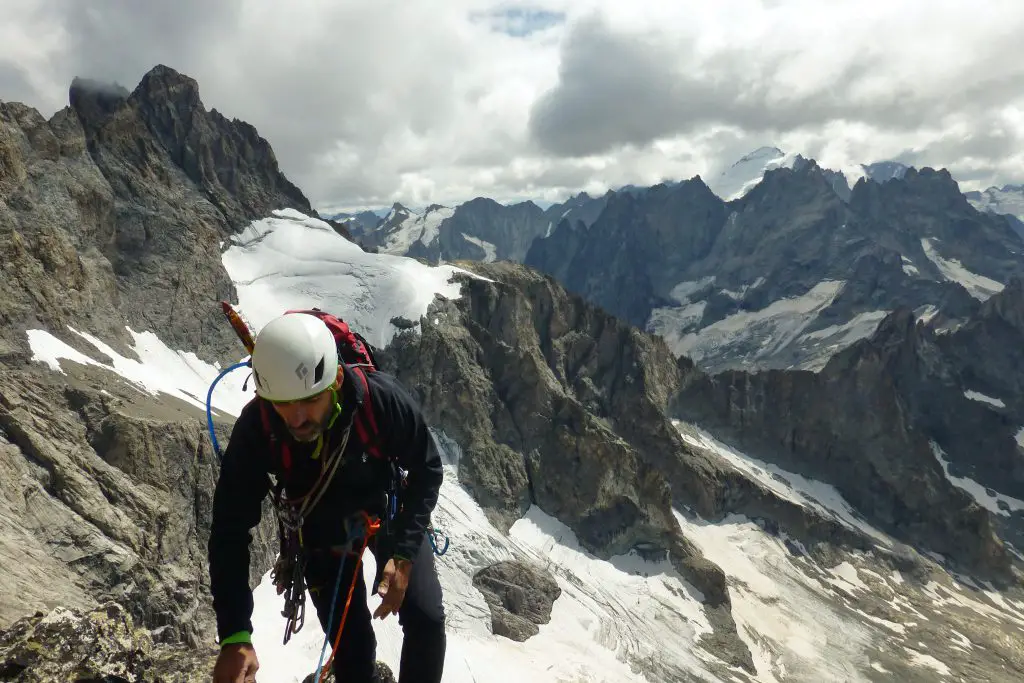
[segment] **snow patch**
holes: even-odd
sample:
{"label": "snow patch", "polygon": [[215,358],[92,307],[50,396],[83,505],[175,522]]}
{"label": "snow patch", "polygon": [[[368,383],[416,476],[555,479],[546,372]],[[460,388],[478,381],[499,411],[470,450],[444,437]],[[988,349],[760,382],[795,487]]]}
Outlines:
{"label": "snow patch", "polygon": [[916,276],[920,276],[920,272],[910,259],[905,256],[901,255],[902,260],[903,264],[903,271],[909,276],[915,277]]}
{"label": "snow patch", "polygon": [[673,512],[688,540],[695,544],[706,558],[720,567],[727,575],[733,615],[740,636],[750,649],[759,681],[777,683],[788,680],[799,671],[799,680],[819,680],[868,681],[867,677],[849,669],[848,662],[865,660],[875,635],[867,626],[850,620],[846,611],[835,608],[826,589],[806,576],[793,562],[782,541],[769,535],[747,518],[734,514],[714,524]]}
{"label": "snow patch", "polygon": [[723,289],[719,292],[737,301],[741,301],[745,297],[747,292],[758,287],[766,281],[763,277],[759,276],[754,282],[743,285],[739,291]]}
{"label": "snow patch", "polygon": [[687,443],[693,447],[707,451],[734,468],[743,473],[780,497],[803,507],[812,509],[853,529],[858,530],[873,538],[885,547],[891,547],[892,539],[866,522],[832,485],[804,477],[735,450],[714,438],[704,430],[689,424],[673,420],[673,424]]}
{"label": "snow patch", "polygon": [[491,243],[466,233],[461,233],[461,236],[467,241],[479,247],[484,251],[485,255],[483,262],[491,262],[495,261],[496,255],[496,249],[495,245]]}
{"label": "snow patch", "polygon": [[984,211],[999,214],[1009,214],[1024,222],[1024,185],[1007,185],[1001,188],[991,187],[981,192],[976,196],[972,194],[968,198],[969,203],[980,211]]}
{"label": "snow patch", "polygon": [[951,474],[949,468],[949,462],[943,449],[934,441],[930,441],[932,452],[940,464],[948,480],[954,485],[970,494],[978,504],[995,514],[1010,516],[1011,512],[1024,511],[1024,501],[988,489],[972,479],[964,477],[957,477]]}
{"label": "snow patch", "polygon": [[272,217],[255,221],[231,239],[232,245],[222,256],[222,261],[238,292],[238,309],[256,331],[287,309],[317,306],[342,317],[362,333],[373,346],[382,348],[388,345],[398,330],[390,321],[397,316],[418,322],[437,295],[456,300],[461,296],[461,285],[451,281],[456,272],[483,279],[463,269],[448,265],[426,266],[415,259],[387,254],[370,254],[338,234],[327,223],[292,210],[275,211]]}
{"label": "snow patch", "polygon": [[935,306],[931,304],[926,304],[914,310],[914,316],[919,321],[927,324],[939,313],[939,309]]}
{"label": "snow patch", "polygon": [[825,366],[833,353],[873,334],[880,323],[890,312],[885,310],[861,312],[845,323],[830,326],[804,334],[799,341],[803,344],[811,341],[821,343],[821,353],[814,358],[802,364],[800,368],[818,371]]}
{"label": "snow patch", "polygon": [[[73,348],[46,331],[35,329],[26,332],[32,352],[32,360],[46,364],[56,371],[66,374],[60,360],[102,368],[119,375],[138,390],[154,397],[162,394],[174,397],[205,411],[207,390],[222,369],[219,365],[210,365],[200,360],[194,353],[172,350],[152,332],[138,332],[126,327],[133,340],[132,349],[138,358],[134,359],[123,356],[94,336],[69,327],[71,332],[86,341],[111,359],[110,364],[96,361]],[[237,416],[254,394],[253,385],[242,391],[248,373],[240,370],[225,376],[218,385],[211,399],[214,410]]]}
{"label": "snow patch", "polygon": [[912,665],[931,669],[944,676],[950,676],[950,669],[942,662],[931,655],[920,652],[909,647],[904,647],[910,656],[909,660]]}
{"label": "snow patch", "polygon": [[681,304],[685,305],[690,303],[690,297],[694,294],[714,284],[716,276],[707,276],[697,280],[680,282],[671,290],[669,296]]}
{"label": "snow patch", "polygon": [[1000,399],[991,397],[972,390],[966,390],[963,395],[969,399],[980,402],[984,402],[999,408],[1005,408],[1006,406],[1004,402]]}
{"label": "snow patch", "polygon": [[705,300],[680,307],[662,307],[653,309],[646,325],[646,330],[663,338],[670,349],[674,349],[682,344],[685,336],[691,331],[698,328],[703,316],[706,305]]}
{"label": "snow patch", "polygon": [[407,253],[414,243],[418,242],[425,246],[429,247],[437,240],[441,224],[455,213],[452,208],[440,206],[431,206],[422,214],[403,208],[397,212],[393,209],[384,220],[384,224],[388,224],[385,242],[380,248],[380,252],[388,254],[403,256]]}
{"label": "snow patch", "polygon": [[686,355],[698,361],[708,355],[749,345],[758,348],[752,355],[753,359],[774,355],[797,340],[820,312],[830,305],[845,285],[845,281],[823,281],[803,295],[779,300],[758,311],[740,311],[703,328],[699,332],[686,334],[671,348],[678,355]]}
{"label": "snow patch", "polygon": [[745,156],[708,183],[710,190],[725,201],[732,201],[743,197],[760,182],[767,171],[778,168],[792,168],[796,162],[797,154],[787,153],[773,147],[762,147]]}
{"label": "snow patch", "polygon": [[994,294],[1002,291],[1004,285],[987,277],[971,272],[955,259],[944,259],[936,250],[933,244],[934,238],[920,238],[921,245],[926,255],[936,266],[945,279],[961,284],[974,298],[984,301]]}

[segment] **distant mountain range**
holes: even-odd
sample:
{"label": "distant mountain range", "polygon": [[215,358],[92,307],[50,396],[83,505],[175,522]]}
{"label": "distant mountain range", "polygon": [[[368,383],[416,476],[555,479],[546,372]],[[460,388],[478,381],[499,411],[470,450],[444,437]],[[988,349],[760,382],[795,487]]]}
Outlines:
{"label": "distant mountain range", "polygon": [[693,357],[707,371],[735,368],[821,368],[834,353],[871,334],[882,319],[901,305],[952,328],[1024,269],[1024,244],[1021,220],[1007,212],[1024,212],[1024,189],[1020,185],[963,194],[947,170],[915,169],[891,160],[838,171],[821,167],[813,160],[766,146],[749,154],[708,183],[699,177],[647,187],[632,186],[595,197],[582,193],[544,209],[529,201],[507,205],[481,197],[451,208],[433,204],[420,212],[396,203],[383,218],[372,212],[338,218],[368,250],[420,258],[431,263],[461,260],[521,262],[556,277],[567,288],[630,323],[663,336],[675,352]]}

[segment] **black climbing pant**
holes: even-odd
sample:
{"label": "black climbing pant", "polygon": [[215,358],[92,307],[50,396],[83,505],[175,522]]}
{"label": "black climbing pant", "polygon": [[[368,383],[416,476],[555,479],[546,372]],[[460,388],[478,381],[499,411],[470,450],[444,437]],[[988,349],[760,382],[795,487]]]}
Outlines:
{"label": "black climbing pant", "polygon": [[[407,589],[398,617],[404,636],[397,683],[441,683],[446,647],[445,620],[441,588],[437,575],[430,540],[425,538],[414,561]],[[361,563],[333,668],[337,683],[375,683],[376,640],[372,625],[372,613],[367,601]],[[327,632],[331,609],[331,600],[342,556],[314,551],[309,558],[306,573],[311,598],[323,629]],[[337,594],[325,660],[334,644],[356,563],[354,554],[344,557],[344,566]],[[387,538],[377,537],[369,545],[377,564],[373,590],[375,595],[389,553],[382,552],[387,543]]]}

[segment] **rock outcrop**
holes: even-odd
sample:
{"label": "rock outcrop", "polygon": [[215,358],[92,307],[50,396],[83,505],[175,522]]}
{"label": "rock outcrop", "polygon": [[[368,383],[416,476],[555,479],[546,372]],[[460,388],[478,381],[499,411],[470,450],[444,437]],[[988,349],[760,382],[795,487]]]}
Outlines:
{"label": "rock outcrop", "polygon": [[[69,375],[63,379],[31,370],[0,372],[0,451],[6,483],[0,490],[0,508],[12,526],[0,535],[0,562],[4,567],[0,627],[28,610],[46,610],[57,605],[91,607],[106,600],[116,600],[128,609],[139,626],[154,629],[157,640],[197,645],[211,641],[212,617],[207,589],[206,550],[217,464],[197,410],[171,397],[150,397],[109,374],[68,363]],[[257,581],[277,550],[269,505],[253,548],[252,580]]]}
{"label": "rock outcrop", "polygon": [[483,568],[474,575],[473,583],[483,594],[491,611],[493,633],[520,642],[525,641],[539,632],[539,626],[549,622],[553,605],[562,592],[557,583],[545,570],[515,561],[505,561]]}
{"label": "rock outcrop", "polygon": [[78,683],[192,683],[208,680],[216,657],[217,650],[209,645],[189,653],[154,642],[147,630],[136,626],[130,614],[111,601],[86,612],[58,607],[48,613],[40,613],[20,619],[7,630],[0,632],[0,680],[16,683],[53,683],[57,681],[74,681]]}

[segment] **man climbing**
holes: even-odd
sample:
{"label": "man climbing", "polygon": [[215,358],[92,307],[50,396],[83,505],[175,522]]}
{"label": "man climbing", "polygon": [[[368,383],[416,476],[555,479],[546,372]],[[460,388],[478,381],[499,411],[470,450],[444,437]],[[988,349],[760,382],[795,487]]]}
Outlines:
{"label": "man climbing", "polygon": [[359,559],[363,547],[371,549],[377,564],[374,592],[383,598],[372,617],[383,619],[396,612],[404,635],[398,683],[440,682],[446,646],[442,594],[427,533],[443,476],[440,455],[416,400],[389,374],[340,361],[335,334],[321,318],[305,313],[288,313],[271,321],[257,336],[250,356],[257,398],[245,407],[235,422],[215,490],[209,552],[211,588],[221,650],[214,670],[214,683],[246,683],[253,680],[259,663],[251,641],[253,601],[249,580],[251,530],[260,523],[262,501],[271,490],[273,473],[283,550],[273,573],[278,592],[286,594],[286,640],[302,626],[304,580],[333,653],[333,669],[338,681],[375,683],[376,645]]}

